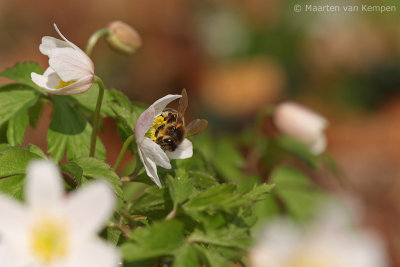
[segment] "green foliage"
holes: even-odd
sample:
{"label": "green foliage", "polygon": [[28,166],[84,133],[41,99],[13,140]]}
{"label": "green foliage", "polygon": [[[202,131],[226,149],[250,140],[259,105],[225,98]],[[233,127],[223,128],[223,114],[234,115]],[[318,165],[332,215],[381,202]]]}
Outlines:
{"label": "green foliage", "polygon": [[25,62],[23,63],[17,63],[14,67],[6,69],[1,74],[0,72],[0,76],[8,78],[18,82],[24,85],[27,85],[33,88],[38,88],[36,84],[32,82],[31,77],[31,72],[36,72],[34,73],[42,74],[43,72],[42,67],[41,69],[40,65],[35,62]]}

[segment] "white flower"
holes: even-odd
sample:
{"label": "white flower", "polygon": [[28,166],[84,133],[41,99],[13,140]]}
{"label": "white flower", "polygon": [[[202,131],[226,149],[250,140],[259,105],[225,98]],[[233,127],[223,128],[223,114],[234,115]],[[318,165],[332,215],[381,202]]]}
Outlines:
{"label": "white flower", "polygon": [[147,175],[160,187],[162,186],[157,173],[157,165],[167,169],[171,169],[171,165],[169,159],[181,159],[190,158],[193,154],[193,150],[192,143],[186,137],[181,144],[172,152],[168,151],[164,151],[161,147],[146,135],[152,126],[157,124],[157,120],[161,118],[160,116],[162,112],[169,103],[183,96],[179,95],[167,95],[153,103],[150,107],[141,114],[136,123],[135,128],[135,137],[137,144],[138,152],[139,156],[145,167]]}
{"label": "white flower", "polygon": [[55,24],[54,25],[57,32],[64,41],[52,37],[46,36],[43,37],[39,49],[41,53],[49,57],[49,66],[46,70],[43,75],[32,72],[31,75],[32,81],[40,87],[49,92],[54,94],[63,95],[79,94],[89,90],[93,82],[94,76],[94,66],[92,61],[89,56],[74,44],[66,39],[61,33]]}
{"label": "white flower", "polygon": [[307,145],[312,153],[319,154],[325,150],[326,146],[326,138],[324,134],[324,131],[328,124],[327,120],[313,111],[299,104],[291,102],[284,102],[277,106],[273,114],[274,122],[279,131]]}
{"label": "white flower", "polygon": [[385,251],[380,239],[371,232],[363,231],[359,229],[354,229],[349,223],[343,211],[339,212],[334,211],[328,208],[326,212],[315,223],[311,228],[304,229],[297,225],[287,219],[278,219],[269,223],[265,229],[259,243],[251,249],[249,257],[251,267],[353,267],[357,266],[368,267],[387,267],[388,265]]}
{"label": "white flower", "polygon": [[42,160],[30,164],[27,171],[25,190],[25,198],[27,206],[4,195],[0,195],[0,208],[1,212],[0,221],[1,251],[0,266],[16,267],[118,267],[119,257],[116,248],[101,240],[96,234],[102,229],[105,222],[112,214],[115,201],[114,192],[102,181],[96,181],[75,192],[71,193],[68,197],[64,197],[63,183],[56,166],[52,163]]}

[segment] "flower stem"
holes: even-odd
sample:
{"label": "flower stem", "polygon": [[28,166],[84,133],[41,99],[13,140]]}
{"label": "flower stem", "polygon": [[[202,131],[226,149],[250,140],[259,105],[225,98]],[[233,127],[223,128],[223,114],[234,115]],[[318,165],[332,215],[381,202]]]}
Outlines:
{"label": "flower stem", "polygon": [[99,29],[99,30],[92,34],[88,41],[86,48],[86,54],[90,57],[94,47],[98,41],[102,36],[105,36],[109,34],[110,32],[111,31],[107,28],[102,28],[104,29]]}
{"label": "flower stem", "polygon": [[126,139],[115,163],[113,167],[113,170],[116,171],[120,164],[124,156],[127,149],[131,143],[134,139],[134,135],[131,135]]}
{"label": "flower stem", "polygon": [[91,139],[90,149],[90,153],[89,156],[94,157],[97,138],[98,126],[100,118],[100,112],[104,94],[104,85],[102,81],[99,77],[95,76],[94,80],[98,85],[99,89],[99,93],[96,106],[95,114],[92,127],[93,127]]}

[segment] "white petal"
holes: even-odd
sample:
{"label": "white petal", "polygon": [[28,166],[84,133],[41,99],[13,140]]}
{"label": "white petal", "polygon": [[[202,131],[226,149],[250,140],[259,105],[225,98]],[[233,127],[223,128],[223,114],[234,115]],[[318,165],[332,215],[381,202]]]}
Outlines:
{"label": "white petal", "polygon": [[160,115],[161,113],[169,103],[173,101],[182,97],[181,95],[173,95],[169,94],[169,95],[163,97],[154,102],[154,103],[150,106],[154,108],[154,117],[156,117]]}
{"label": "white petal", "polygon": [[154,114],[155,116],[154,108],[151,106],[143,112],[138,119],[135,125],[135,130],[134,128],[136,142],[138,143],[138,144],[142,142],[145,135],[151,126],[154,120]]}
{"label": "white petal", "polygon": [[[3,238],[14,240],[19,238],[19,236],[23,235],[27,220],[27,213],[25,208],[21,204],[14,200],[6,196],[0,194],[0,211],[2,215],[0,217],[0,236],[1,234],[0,240]],[[7,179],[12,179],[11,177]]]}
{"label": "white petal", "polygon": [[182,143],[172,152],[168,151],[165,152],[169,159],[184,159],[192,157],[193,153],[193,147],[192,143],[188,139],[184,139]]}
{"label": "white petal", "polygon": [[38,160],[40,161],[35,161],[30,164],[27,169],[27,173],[25,191],[25,196],[27,201],[29,205],[36,209],[44,210],[45,211],[49,209],[57,208],[62,200],[64,192],[62,181],[59,171],[56,166],[52,162],[44,160]]}
{"label": "white petal", "polygon": [[78,248],[68,263],[65,267],[117,267],[121,261],[119,253],[117,249],[113,246],[105,242],[95,239],[97,240],[87,242]]}
{"label": "white petal", "polygon": [[49,63],[50,67],[59,75],[62,80],[66,82],[80,79],[81,77],[89,75],[93,75],[93,70],[89,68],[79,55],[75,51],[73,48],[66,47],[64,48],[57,48],[53,49],[50,56]]}
{"label": "white petal", "polygon": [[38,74],[33,72],[31,74],[32,81],[44,90],[54,94],[62,95],[66,95],[77,94],[85,92],[90,89],[93,82],[93,76],[91,75],[86,76],[75,82],[65,87],[58,89],[54,88],[60,84],[60,79],[56,72],[49,67],[43,75]]}
{"label": "white petal", "polygon": [[146,170],[147,175],[151,178],[156,185],[161,188],[162,186],[159,177],[158,177],[156,164],[144,155],[139,146],[138,147],[138,153],[141,160]]}
{"label": "white petal", "polygon": [[71,227],[71,232],[82,238],[98,233],[103,227],[107,219],[112,215],[115,202],[115,196],[113,192],[106,182],[97,180],[78,190],[70,195],[66,202],[65,211]]}
{"label": "white petal", "polygon": [[171,165],[169,159],[166,154],[161,148],[161,147],[150,139],[146,137],[145,137],[140,145],[143,155],[150,159],[151,161],[155,162],[155,164],[164,168],[169,169],[171,168]]}
{"label": "white petal", "polygon": [[45,55],[49,56],[51,54],[51,50],[55,48],[57,48],[70,47],[70,46],[67,42],[57,39],[53,37],[48,36],[44,36],[39,47],[40,52]]}
{"label": "white petal", "polygon": [[327,145],[325,134],[324,136],[322,132],[321,135],[311,144],[310,149],[311,152],[316,155],[321,154],[325,149]]}
{"label": "white petal", "polygon": [[87,68],[93,70],[90,72],[94,73],[94,65],[92,61],[88,55],[84,52],[77,46],[73,43],[66,39],[64,35],[61,33],[56,24],[54,24],[54,26],[57,32],[60,36],[65,41],[73,48],[81,59],[83,64],[84,63],[87,67]]}

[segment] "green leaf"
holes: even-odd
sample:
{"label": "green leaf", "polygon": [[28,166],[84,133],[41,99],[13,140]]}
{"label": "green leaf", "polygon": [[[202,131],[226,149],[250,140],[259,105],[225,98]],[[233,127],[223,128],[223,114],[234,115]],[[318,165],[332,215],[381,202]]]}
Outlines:
{"label": "green leaf", "polygon": [[[69,161],[80,157],[88,156],[90,151],[91,136],[92,132],[92,127],[83,117],[60,96],[53,96],[54,104],[54,114],[47,134],[48,150],[54,160],[59,163],[63,157],[66,150],[67,152],[67,157]],[[105,159],[105,154],[106,154],[104,146],[99,138],[97,140],[96,150],[95,154],[97,158]]]}
{"label": "green leaf", "polygon": [[174,255],[176,250],[182,245],[184,240],[183,231],[183,225],[181,222],[174,220],[164,221],[155,223],[149,227],[138,228],[133,231],[131,235],[132,242],[126,243],[121,246],[121,251],[124,259],[128,261],[137,261],[161,256]]}
{"label": "green leaf", "polygon": [[168,211],[172,209],[172,202],[169,195],[168,189],[164,187],[159,189],[157,186],[151,186],[144,191],[143,195],[134,201],[131,211],[133,215],[141,215],[148,216],[154,218],[160,218],[165,217]]}
{"label": "green leaf", "polygon": [[1,73],[0,72],[0,76],[8,78],[19,82],[26,85],[30,86],[34,88],[38,88],[37,85],[32,82],[31,77],[31,72],[35,72],[39,74],[43,74],[43,71],[39,64],[38,64],[34,62],[24,62],[22,63],[17,63],[14,67],[10,68],[8,68]]}
{"label": "green leaf", "polygon": [[78,158],[73,161],[81,167],[83,171],[83,176],[87,178],[103,179],[110,183],[114,189],[115,193],[121,198],[123,198],[123,193],[121,188],[121,184],[120,180],[118,176],[111,168],[108,164],[103,161],[96,158],[86,157]]}
{"label": "green leaf", "polygon": [[219,254],[218,254],[199,245],[195,245],[196,251],[202,255],[203,261],[207,263],[207,266],[212,267],[231,267],[234,265],[233,264]]}
{"label": "green leaf", "polygon": [[83,174],[83,170],[77,163],[73,162],[69,162],[61,166],[61,170],[68,173],[72,176],[79,186],[83,185],[86,181],[86,178],[84,181],[82,178]]}
{"label": "green leaf", "polygon": [[175,206],[182,203],[187,200],[190,195],[191,195],[194,183],[194,180],[188,177],[188,174],[182,169],[177,169],[175,178],[168,176],[168,180],[167,181],[169,186],[168,187],[171,197]]}
{"label": "green leaf", "polygon": [[307,146],[300,142],[292,138],[285,136],[281,136],[281,137],[277,139],[277,143],[280,147],[299,158],[303,160],[312,167],[316,168],[318,161],[318,156],[311,153],[309,148]]}
{"label": "green leaf", "polygon": [[289,166],[281,166],[274,170],[271,175],[271,182],[277,183],[274,192],[283,202],[288,212],[295,218],[299,220],[306,220],[312,218],[317,207],[324,199],[326,197],[324,193],[311,182],[310,179],[298,170]]}
{"label": "green leaf", "polygon": [[25,176],[24,174],[20,174],[18,175],[14,175],[7,178],[1,179],[0,180],[0,192],[4,193],[14,198],[21,200],[23,199],[23,195],[25,180]]}
{"label": "green leaf", "polygon": [[[83,93],[70,96],[74,99],[75,99],[78,104],[84,107],[93,112],[95,111],[97,103],[97,100],[99,92],[99,87],[97,83],[93,83],[90,89],[87,91]],[[114,114],[109,104],[111,102],[112,98],[108,90],[105,90],[104,94],[103,101],[101,108],[101,113],[107,116],[113,116]]]}
{"label": "green leaf", "polygon": [[223,185],[218,185],[210,188],[206,191],[200,192],[189,200],[184,206],[185,210],[216,210],[220,208],[224,208],[224,205],[231,201],[238,196],[233,194],[235,190],[235,186],[231,184],[221,184]]}
{"label": "green leaf", "polygon": [[0,152],[0,178],[6,177],[19,174],[25,174],[26,167],[31,160],[40,158],[39,156],[29,151],[28,149],[24,148],[14,147],[16,148],[12,147],[7,150]]}
{"label": "green leaf", "polygon": [[36,103],[38,96],[32,91],[22,90],[20,91],[12,91],[0,92],[0,124],[5,122],[12,118],[19,110],[30,107]]}
{"label": "green leaf", "polygon": [[121,232],[117,229],[111,228],[107,228],[106,232],[107,236],[107,240],[112,244],[116,246],[118,243],[119,239],[121,235]]}
{"label": "green leaf", "polygon": [[29,121],[28,110],[26,109],[21,109],[11,118],[8,124],[7,134],[7,138],[10,145],[14,146],[21,145],[23,142],[25,134]]}
{"label": "green leaf", "polygon": [[175,253],[175,259],[173,264],[172,267],[193,267],[200,266],[199,260],[198,260],[195,249],[190,245],[189,244],[185,244],[185,245],[178,249]]}

